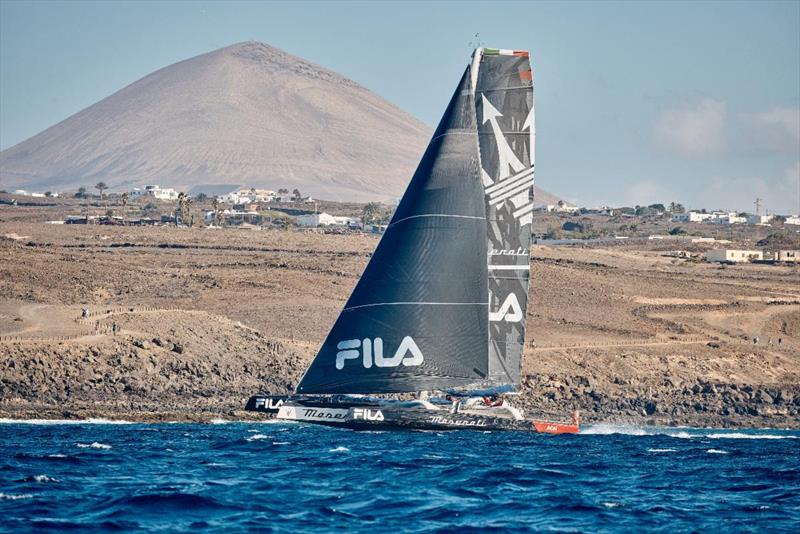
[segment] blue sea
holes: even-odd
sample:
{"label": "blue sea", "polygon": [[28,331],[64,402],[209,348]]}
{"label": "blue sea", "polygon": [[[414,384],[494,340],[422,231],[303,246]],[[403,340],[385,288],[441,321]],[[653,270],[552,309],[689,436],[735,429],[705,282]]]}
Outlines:
{"label": "blue sea", "polygon": [[568,532],[797,531],[800,526],[800,432],[774,430],[740,431],[594,426],[575,436],[549,436],[526,433],[448,432],[359,432],[280,422],[197,424],[111,424],[107,422],[4,422],[0,422],[0,531],[206,531],[347,532],[550,531]]}

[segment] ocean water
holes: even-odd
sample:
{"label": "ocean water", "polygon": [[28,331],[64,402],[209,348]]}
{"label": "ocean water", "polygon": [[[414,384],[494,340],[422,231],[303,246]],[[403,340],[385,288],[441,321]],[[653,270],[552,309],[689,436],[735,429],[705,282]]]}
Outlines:
{"label": "ocean water", "polygon": [[800,432],[772,430],[734,431],[596,426],[577,436],[547,436],[528,433],[436,432],[356,432],[290,423],[151,424],[62,423],[1,421],[0,426],[0,528],[1,532],[67,530],[80,532],[117,530],[326,532],[330,531],[395,532],[498,531],[633,531],[637,532],[726,531],[797,531],[800,524]]}

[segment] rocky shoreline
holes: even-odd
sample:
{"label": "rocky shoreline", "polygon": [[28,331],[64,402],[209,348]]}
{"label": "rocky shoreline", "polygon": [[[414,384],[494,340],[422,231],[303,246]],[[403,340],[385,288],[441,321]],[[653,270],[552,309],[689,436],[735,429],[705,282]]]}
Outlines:
{"label": "rocky shoreline", "polygon": [[[771,428],[800,429],[800,386],[787,384],[781,387],[758,388],[748,385],[726,384],[699,381],[693,386],[671,392],[659,391],[640,396],[635,392],[623,398],[585,387],[583,378],[553,380],[546,377],[528,378],[525,390],[509,399],[512,404],[523,410],[527,417],[566,420],[573,409],[580,409],[583,425],[606,425],[718,428]],[[261,421],[272,419],[270,415],[242,410],[247,397],[235,397],[226,392],[226,396],[218,398],[188,395],[183,399],[110,394],[103,400],[65,400],[54,404],[4,396],[0,403],[0,419],[19,420],[102,420],[153,423],[180,422],[213,423],[224,421]]]}
{"label": "rocky shoreline", "polygon": [[[28,224],[0,221],[0,231],[26,238],[0,240],[0,418],[13,419],[177,421],[252,420],[263,416],[242,411],[248,397],[257,393],[283,394],[292,391],[336,318],[375,245],[375,237],[360,235],[325,235],[305,232],[180,229]],[[521,393],[510,400],[530,417],[566,420],[574,409],[581,410],[583,423],[738,428],[800,428],[800,298],[797,269],[759,265],[725,268],[683,260],[641,243],[603,248],[535,248]]]}

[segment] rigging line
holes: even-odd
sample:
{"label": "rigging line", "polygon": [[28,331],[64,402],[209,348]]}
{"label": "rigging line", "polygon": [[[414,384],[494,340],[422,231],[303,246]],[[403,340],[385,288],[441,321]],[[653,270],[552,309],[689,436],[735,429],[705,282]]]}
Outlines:
{"label": "rigging line", "polygon": [[430,217],[461,218],[483,220],[485,220],[485,217],[473,216],[462,215],[448,214],[421,214],[403,218],[397,221],[392,222],[389,227],[393,226],[407,220],[415,218]]}
{"label": "rigging line", "polygon": [[361,308],[378,306],[401,305],[460,305],[471,306],[475,305],[484,306],[488,306],[489,302],[423,302],[393,302],[373,303],[360,305],[344,308],[343,312]]}

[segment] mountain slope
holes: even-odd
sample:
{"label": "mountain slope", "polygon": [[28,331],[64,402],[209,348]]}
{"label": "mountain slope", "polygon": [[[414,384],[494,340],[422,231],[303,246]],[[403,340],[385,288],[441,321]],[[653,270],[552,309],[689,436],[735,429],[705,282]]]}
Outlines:
{"label": "mountain slope", "polygon": [[103,180],[114,190],[154,183],[186,189],[204,184],[228,184],[272,188],[285,187],[332,200],[370,200],[398,198],[412,174],[432,131],[429,127],[353,81],[273,47],[257,42],[242,42],[162,68],[29,139],[0,153],[0,184],[5,188],[71,190]]}

